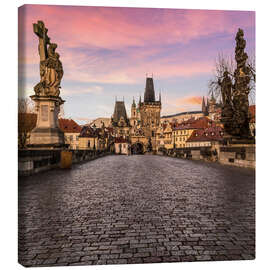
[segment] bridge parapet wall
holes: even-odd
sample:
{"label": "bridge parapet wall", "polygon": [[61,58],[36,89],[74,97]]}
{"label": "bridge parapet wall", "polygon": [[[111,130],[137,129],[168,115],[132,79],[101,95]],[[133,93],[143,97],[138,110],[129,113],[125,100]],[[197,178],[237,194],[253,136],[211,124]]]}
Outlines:
{"label": "bridge parapet wall", "polygon": [[240,167],[255,168],[256,164],[255,144],[246,145],[237,145],[223,146],[215,145],[215,147],[200,147],[184,148],[180,148],[172,149],[164,151],[158,151],[158,155],[165,155],[173,157],[189,159],[196,160],[201,160],[213,162],[220,162],[221,164],[232,165]]}
{"label": "bridge parapet wall", "polygon": [[[55,150],[19,150],[18,155],[18,172],[19,176],[30,175],[43,171],[46,171],[51,169],[60,167],[61,157],[61,152],[60,148]],[[72,154],[72,164],[81,163],[79,162],[89,161],[103,156],[109,154],[109,152],[105,150],[69,150]]]}
{"label": "bridge parapet wall", "polygon": [[220,163],[229,165],[233,165],[241,167],[255,168],[256,164],[256,154],[255,145],[237,145],[235,146],[228,146],[220,147],[220,151],[219,160]]}

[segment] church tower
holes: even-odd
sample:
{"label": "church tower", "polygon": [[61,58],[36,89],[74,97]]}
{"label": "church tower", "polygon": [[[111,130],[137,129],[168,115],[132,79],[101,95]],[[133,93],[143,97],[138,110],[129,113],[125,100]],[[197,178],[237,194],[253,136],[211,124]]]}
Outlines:
{"label": "church tower", "polygon": [[133,101],[131,107],[131,112],[130,123],[133,128],[136,124],[137,120],[137,113],[136,104],[133,96]]}
{"label": "church tower", "polygon": [[129,136],[130,123],[128,118],[127,115],[124,101],[116,101],[113,115],[111,119],[111,125],[114,129],[114,133],[116,137],[120,137],[121,136],[125,137]]}
{"label": "church tower", "polygon": [[217,108],[216,99],[214,97],[213,92],[211,95],[211,99],[209,101],[209,110],[208,108],[209,114],[209,118],[213,120],[214,119],[214,115],[216,112],[216,106]]}
{"label": "church tower", "polygon": [[159,101],[156,101],[155,96],[155,94],[153,78],[147,76],[146,81],[146,85],[144,95],[144,100],[140,105],[140,111],[141,125],[145,135],[148,140],[151,141],[153,149],[155,150],[156,148],[156,132],[158,128],[160,123],[161,101],[161,96],[159,97]]}
{"label": "church tower", "polygon": [[208,109],[206,104],[205,103],[205,99],[203,95],[202,104],[202,112],[204,115],[205,116],[209,115],[208,114]]}

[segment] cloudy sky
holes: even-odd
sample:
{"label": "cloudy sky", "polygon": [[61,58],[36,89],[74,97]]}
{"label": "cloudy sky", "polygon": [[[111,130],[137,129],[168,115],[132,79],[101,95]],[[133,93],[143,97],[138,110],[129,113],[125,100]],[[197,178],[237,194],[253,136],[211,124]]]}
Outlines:
{"label": "cloudy sky", "polygon": [[66,100],[64,108],[65,116],[81,122],[99,117],[110,117],[113,112],[115,97],[119,100],[124,98],[128,114],[134,95],[136,102],[144,92],[146,74],[153,76],[154,80],[156,96],[161,92],[162,98],[162,115],[175,113],[183,111],[200,109],[201,97],[208,93],[207,84],[213,73],[214,63],[219,53],[233,57],[235,44],[235,35],[239,27],[244,29],[247,46],[246,51],[254,56],[255,46],[255,13],[247,11],[219,11],[197,10],[129,8],[91,7],[34,5],[25,5],[19,9],[19,97],[34,94],[33,87],[39,80],[39,69],[38,38],[33,32],[33,23],[42,20],[48,29],[48,35],[53,43],[59,44],[57,50],[60,55],[64,70],[61,93],[62,98]]}

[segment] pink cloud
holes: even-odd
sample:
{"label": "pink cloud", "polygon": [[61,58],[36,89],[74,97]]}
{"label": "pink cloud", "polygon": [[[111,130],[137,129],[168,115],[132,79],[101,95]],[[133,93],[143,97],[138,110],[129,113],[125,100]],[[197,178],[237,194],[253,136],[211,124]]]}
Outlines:
{"label": "pink cloud", "polygon": [[183,99],[182,101],[185,103],[195,105],[202,104],[202,97],[198,96],[191,96],[193,97],[188,97]]}
{"label": "pink cloud", "polygon": [[[196,39],[213,35],[220,32],[234,34],[239,26],[238,16],[242,16],[241,27],[250,27],[254,20],[254,13],[222,11],[192,10],[121,8],[83,7],[61,6],[27,5],[20,9],[19,16],[19,63],[26,65],[27,74],[39,73],[36,69],[39,62],[37,47],[38,41],[33,32],[32,24],[38,20],[43,20],[49,30],[48,34],[52,42],[58,43],[58,48],[64,68],[65,74],[63,80],[75,80],[85,82],[126,83],[133,83],[145,73],[150,72],[161,78],[167,78],[175,76],[189,76],[206,73],[212,70],[213,60],[194,60],[194,56],[200,56],[201,52],[199,48],[195,51],[190,50],[188,58],[182,53],[168,57],[161,57],[160,53],[164,51],[163,46],[170,46],[176,43],[185,44]],[[105,49],[118,51],[120,55],[116,57],[100,53],[93,53],[85,52],[85,49]]]}
{"label": "pink cloud", "polygon": [[[109,48],[117,48],[127,46],[143,46],[150,43],[155,44],[161,41],[166,43],[181,42],[187,42],[198,37],[205,36],[218,32],[225,32],[234,33],[239,24],[235,18],[238,16],[237,12],[227,11],[192,10],[154,9],[120,8],[84,7],[57,6],[29,5],[23,7],[27,16],[25,24],[27,27],[28,33],[26,37],[27,41],[33,41],[32,23],[38,20],[44,20],[49,30],[49,34],[56,42],[60,40],[62,45],[72,47],[80,45],[88,45]],[[242,20],[242,27],[249,26],[252,24],[252,20]]]}

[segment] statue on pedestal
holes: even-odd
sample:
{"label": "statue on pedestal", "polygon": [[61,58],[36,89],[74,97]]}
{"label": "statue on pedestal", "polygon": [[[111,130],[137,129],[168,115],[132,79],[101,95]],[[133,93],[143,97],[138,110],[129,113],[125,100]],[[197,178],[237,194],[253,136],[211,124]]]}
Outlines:
{"label": "statue on pedestal", "polygon": [[60,129],[58,123],[58,116],[60,109],[60,107],[64,102],[60,96],[60,84],[64,73],[61,61],[59,59],[59,54],[56,52],[57,44],[49,42],[51,41],[47,34],[48,30],[42,21],[33,24],[33,30],[39,39],[38,49],[40,58],[40,82],[34,87],[35,95],[31,96],[31,98],[35,103],[35,108],[37,115],[37,122],[36,126],[32,131],[30,137],[30,147],[43,148],[50,148],[63,147],[65,143],[63,133]]}
{"label": "statue on pedestal", "polygon": [[237,67],[233,75],[234,81],[234,85],[229,74],[226,70],[223,75],[223,79],[218,82],[221,88],[222,100],[223,105],[222,108],[222,114],[221,121],[223,122],[226,133],[236,138],[241,139],[245,139],[250,137],[249,120],[249,102],[248,97],[250,90],[249,84],[250,82],[250,68],[246,64],[248,57],[244,50],[246,45],[246,41],[244,39],[244,33],[242,29],[238,29],[236,37],[235,59],[237,64]]}

